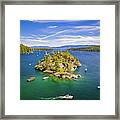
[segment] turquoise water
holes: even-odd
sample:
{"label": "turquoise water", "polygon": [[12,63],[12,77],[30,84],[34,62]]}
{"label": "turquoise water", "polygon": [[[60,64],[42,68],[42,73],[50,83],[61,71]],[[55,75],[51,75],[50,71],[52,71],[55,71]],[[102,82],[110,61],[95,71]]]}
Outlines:
{"label": "turquoise water", "polygon": [[[75,81],[71,80],[57,80],[50,77],[48,79],[44,80],[42,80],[43,77],[48,75],[39,71],[35,70],[34,67],[37,63],[39,59],[42,59],[45,53],[45,51],[35,51],[31,54],[28,54],[20,55],[20,99],[23,100],[50,100],[57,99],[58,96],[63,96],[67,94],[74,95],[73,100],[99,100],[100,98],[100,89],[97,88],[98,85],[100,85],[100,54],[99,52],[95,52],[77,51],[70,51],[70,53],[78,59],[82,65],[82,66],[77,69],[76,73],[77,73],[81,74],[81,78]],[[27,79],[31,76],[35,76],[36,78],[35,80],[31,82],[27,82]],[[86,67],[89,70],[85,73],[84,71]]]}

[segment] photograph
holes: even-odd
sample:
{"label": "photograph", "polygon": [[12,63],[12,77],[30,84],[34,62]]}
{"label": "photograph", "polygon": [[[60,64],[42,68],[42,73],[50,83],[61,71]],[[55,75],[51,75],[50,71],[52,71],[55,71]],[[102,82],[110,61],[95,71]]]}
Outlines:
{"label": "photograph", "polygon": [[20,78],[20,100],[100,100],[100,85],[100,20],[91,20],[20,20]]}
{"label": "photograph", "polygon": [[12,119],[113,119],[118,117],[119,93],[119,70],[118,66],[119,62],[119,10],[120,5],[119,2],[112,2],[115,0],[106,1],[89,1],[85,0],[71,1],[58,1],[53,1],[14,1],[3,1],[2,7],[1,22],[2,26],[1,37],[1,56],[2,74],[1,87],[2,99],[1,97],[2,116],[3,118]]}

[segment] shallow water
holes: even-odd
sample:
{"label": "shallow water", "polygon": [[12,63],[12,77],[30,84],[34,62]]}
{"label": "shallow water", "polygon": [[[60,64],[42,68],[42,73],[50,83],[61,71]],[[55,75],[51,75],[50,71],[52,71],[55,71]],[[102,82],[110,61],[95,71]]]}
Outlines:
{"label": "shallow water", "polygon": [[[82,77],[75,81],[71,80],[57,80],[50,77],[48,79],[44,80],[41,79],[45,76],[47,76],[49,75],[38,71],[34,69],[34,67],[37,63],[39,59],[42,59],[45,53],[45,51],[34,51],[33,54],[28,54],[20,55],[20,99],[23,100],[51,100],[56,99],[57,101],[57,97],[60,96],[68,94],[73,95],[73,100],[99,100],[100,98],[100,89],[97,88],[98,85],[100,85],[100,54],[99,52],[95,52],[77,51],[70,51],[70,53],[78,59],[82,65],[82,66],[77,69],[76,71],[79,75],[80,73]],[[35,76],[36,78],[34,81],[30,82],[26,82],[27,80],[30,76]],[[85,68],[89,69],[88,70],[85,74]]]}

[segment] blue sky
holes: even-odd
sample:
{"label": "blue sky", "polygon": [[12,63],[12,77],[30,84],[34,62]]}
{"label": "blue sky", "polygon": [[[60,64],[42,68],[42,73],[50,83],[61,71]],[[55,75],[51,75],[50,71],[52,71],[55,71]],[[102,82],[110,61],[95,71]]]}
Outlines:
{"label": "blue sky", "polygon": [[21,20],[20,23],[20,42],[28,46],[44,46],[57,47],[67,45],[99,45],[100,43],[100,21],[98,20]]}

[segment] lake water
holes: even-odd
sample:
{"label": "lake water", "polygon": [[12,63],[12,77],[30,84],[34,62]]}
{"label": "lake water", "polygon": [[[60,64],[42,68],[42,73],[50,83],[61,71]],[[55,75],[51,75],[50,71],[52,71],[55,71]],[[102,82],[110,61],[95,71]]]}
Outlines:
{"label": "lake water", "polygon": [[[35,70],[34,67],[37,63],[39,59],[42,59],[45,53],[45,51],[35,51],[31,54],[28,54],[20,55],[20,99],[23,100],[50,100],[57,99],[58,96],[63,96],[67,94],[75,96],[73,98],[73,100],[99,100],[100,98],[100,89],[96,88],[100,85],[100,54],[99,52],[95,52],[77,51],[70,51],[70,53],[78,59],[82,65],[82,66],[77,69],[76,72],[82,76],[77,80],[76,81],[72,80],[57,80],[50,77],[48,79],[44,80],[42,80],[43,77],[48,75],[39,71]],[[36,78],[35,80],[31,82],[27,82],[27,79],[31,76],[35,76]],[[88,69],[86,73],[85,72],[85,68],[87,68]]]}

